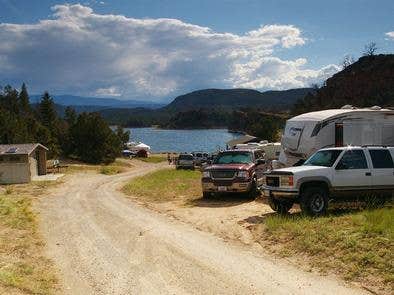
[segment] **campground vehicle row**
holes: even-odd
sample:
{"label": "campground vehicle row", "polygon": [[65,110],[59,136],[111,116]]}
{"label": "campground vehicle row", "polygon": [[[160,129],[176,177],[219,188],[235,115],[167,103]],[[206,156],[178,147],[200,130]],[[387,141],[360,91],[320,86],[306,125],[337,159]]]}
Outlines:
{"label": "campground vehicle row", "polygon": [[299,203],[303,211],[312,215],[324,214],[330,201],[346,201],[355,199],[376,198],[378,202],[394,198],[394,110],[375,107],[360,109],[345,105],[343,108],[306,113],[292,118],[287,121],[280,145],[264,142],[237,144],[233,149],[219,153],[212,165],[206,166],[203,171],[202,186],[205,197],[220,193],[246,193],[253,195],[256,187],[260,189],[267,198],[273,210],[283,213],[288,212],[294,203]]}

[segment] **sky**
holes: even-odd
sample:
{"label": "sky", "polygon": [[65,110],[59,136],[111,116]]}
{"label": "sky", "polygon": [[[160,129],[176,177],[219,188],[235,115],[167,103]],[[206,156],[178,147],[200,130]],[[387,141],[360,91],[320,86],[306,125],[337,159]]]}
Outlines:
{"label": "sky", "polygon": [[0,0],[0,85],[10,84],[18,88],[23,81],[27,84],[30,93],[41,93],[47,90],[52,94],[63,94],[157,101],[168,101],[178,95],[203,88],[250,88],[262,91],[306,87],[322,82],[341,69],[341,62],[347,54],[357,58],[361,57],[365,44],[376,41],[379,53],[394,53],[394,0],[365,1],[361,0],[333,0],[329,1],[307,0],[186,0],[113,0],[60,1],[44,0]]}

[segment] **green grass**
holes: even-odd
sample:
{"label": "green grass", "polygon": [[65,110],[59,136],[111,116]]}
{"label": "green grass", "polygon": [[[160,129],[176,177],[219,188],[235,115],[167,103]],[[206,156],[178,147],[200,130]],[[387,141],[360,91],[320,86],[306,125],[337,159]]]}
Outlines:
{"label": "green grass", "polygon": [[43,248],[43,243],[36,231],[37,223],[35,214],[31,211],[31,199],[27,197],[12,193],[13,194],[0,195],[0,293],[5,294],[18,292],[24,294],[50,294],[54,292],[57,283],[51,263],[49,260],[42,256]]}
{"label": "green grass", "polygon": [[313,218],[300,215],[291,216],[282,216],[274,215],[265,219],[263,232],[260,237],[262,244],[268,241],[272,250],[283,256],[290,256],[297,254],[310,258],[311,265],[325,271],[332,270],[342,275],[345,279],[368,282],[368,284],[383,286],[394,290],[394,208],[384,208],[380,209],[360,211],[318,218]]}
{"label": "green grass", "polygon": [[134,179],[123,188],[123,192],[138,198],[155,202],[163,202],[172,200],[185,198],[186,199],[200,197],[202,195],[200,182],[201,174],[199,171],[182,170],[167,169],[163,169]]}
{"label": "green grass", "polygon": [[164,156],[156,155],[154,156],[150,156],[146,158],[138,158],[136,159],[140,160],[144,162],[151,163],[159,163],[167,161],[167,157],[163,155]]}

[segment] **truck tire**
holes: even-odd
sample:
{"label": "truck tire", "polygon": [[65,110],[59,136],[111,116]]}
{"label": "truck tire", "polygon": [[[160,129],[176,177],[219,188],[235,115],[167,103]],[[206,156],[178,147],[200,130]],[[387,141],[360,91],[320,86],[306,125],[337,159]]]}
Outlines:
{"label": "truck tire", "polygon": [[212,197],[213,193],[207,192],[203,192],[203,199],[210,199]]}
{"label": "truck tire", "polygon": [[323,215],[327,212],[328,204],[328,192],[324,187],[314,186],[312,187],[306,187],[301,194],[300,203],[301,210],[306,214],[312,216],[319,216]]}
{"label": "truck tire", "polygon": [[272,210],[278,213],[283,215],[287,214],[292,207],[294,203],[291,201],[283,201],[277,200],[271,197],[271,196],[269,197],[268,198],[268,203]]}
{"label": "truck tire", "polygon": [[256,199],[259,193],[257,186],[257,184],[255,180],[252,183],[251,189],[250,190],[247,194],[247,196],[251,199]]}

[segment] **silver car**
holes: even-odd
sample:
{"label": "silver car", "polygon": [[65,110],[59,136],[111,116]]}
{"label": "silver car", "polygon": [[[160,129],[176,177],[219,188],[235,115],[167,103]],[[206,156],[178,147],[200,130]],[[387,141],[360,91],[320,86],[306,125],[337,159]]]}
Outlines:
{"label": "silver car", "polygon": [[195,164],[193,155],[191,154],[180,154],[176,162],[176,169],[194,169]]}

